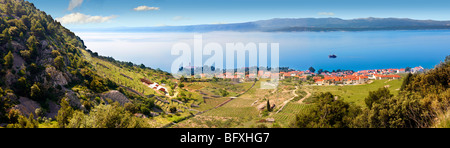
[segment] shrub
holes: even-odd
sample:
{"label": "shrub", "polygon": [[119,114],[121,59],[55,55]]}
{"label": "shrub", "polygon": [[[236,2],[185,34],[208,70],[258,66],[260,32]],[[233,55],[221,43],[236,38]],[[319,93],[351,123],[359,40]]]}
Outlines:
{"label": "shrub", "polygon": [[4,57],[4,62],[5,60],[4,64],[6,67],[11,68],[13,64],[14,57],[12,53],[11,52],[10,50],[7,55]]}

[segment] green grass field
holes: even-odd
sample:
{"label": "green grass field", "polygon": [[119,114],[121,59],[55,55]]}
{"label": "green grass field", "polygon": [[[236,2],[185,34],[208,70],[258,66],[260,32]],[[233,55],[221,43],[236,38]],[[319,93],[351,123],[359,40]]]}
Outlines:
{"label": "green grass field", "polygon": [[339,97],[339,99],[342,99],[347,102],[353,103],[362,107],[365,107],[364,99],[368,96],[369,92],[370,91],[374,91],[386,86],[389,86],[389,91],[390,89],[391,94],[397,95],[401,86],[403,81],[402,79],[397,79],[399,80],[374,80],[372,84],[356,85],[334,86],[303,86],[309,88],[310,88],[312,95],[317,94],[321,92],[330,92],[334,95],[340,96]]}

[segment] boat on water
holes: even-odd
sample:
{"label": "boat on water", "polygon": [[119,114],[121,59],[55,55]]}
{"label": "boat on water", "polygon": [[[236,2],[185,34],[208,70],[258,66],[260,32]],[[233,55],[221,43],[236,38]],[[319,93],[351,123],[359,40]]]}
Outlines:
{"label": "boat on water", "polygon": [[333,59],[338,57],[334,54],[328,56],[330,57],[328,58]]}

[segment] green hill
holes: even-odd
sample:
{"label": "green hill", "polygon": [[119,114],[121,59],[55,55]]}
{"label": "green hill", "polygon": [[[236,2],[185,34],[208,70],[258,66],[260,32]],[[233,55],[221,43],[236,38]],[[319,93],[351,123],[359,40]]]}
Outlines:
{"label": "green hill", "polygon": [[128,62],[117,61],[110,57],[103,57],[86,49],[82,40],[72,32],[44,12],[39,10],[31,3],[21,0],[0,0],[0,57],[0,98],[0,122],[1,126],[16,127],[68,127],[110,127],[110,125],[101,125],[96,122],[106,122],[116,117],[106,117],[104,121],[99,121],[83,125],[74,121],[78,118],[89,119],[93,110],[100,116],[103,112],[116,111],[121,119],[134,124],[123,124],[117,127],[157,127],[171,122],[171,119],[165,116],[151,121],[143,118],[137,118],[134,114],[150,117],[170,112],[170,108],[174,107],[180,110],[179,119],[190,115],[188,111],[190,104],[177,104],[172,102],[168,104],[161,103],[154,99],[169,100],[164,93],[146,86],[139,80],[145,78],[161,84],[166,84],[169,93],[173,95],[176,81],[169,73]]}

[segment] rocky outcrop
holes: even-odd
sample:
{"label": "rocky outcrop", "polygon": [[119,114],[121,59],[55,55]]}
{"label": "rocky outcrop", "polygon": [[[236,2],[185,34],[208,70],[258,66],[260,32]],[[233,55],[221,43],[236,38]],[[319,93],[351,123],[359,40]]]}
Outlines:
{"label": "rocky outcrop", "polygon": [[60,108],[62,107],[54,102],[50,101],[49,104],[49,109],[47,114],[46,115],[47,119],[48,118],[56,119],[56,117]]}
{"label": "rocky outcrop", "polygon": [[54,83],[53,84],[54,87],[59,86],[57,85],[63,86],[68,84],[68,80],[69,80],[65,74],[60,71],[56,70],[56,68],[50,66],[45,69],[46,73],[50,75]]}
{"label": "rocky outcrop", "polygon": [[81,108],[81,104],[82,105],[80,100],[76,93],[70,90],[68,90],[65,95],[66,100],[66,102],[67,100],[70,105],[71,106],[77,108]]}
{"label": "rocky outcrop", "polygon": [[26,68],[24,65],[25,61],[22,57],[15,53],[13,53],[14,58],[13,63],[13,69],[17,71],[21,70],[22,69]]}
{"label": "rocky outcrop", "polygon": [[120,92],[116,90],[112,90],[102,94],[101,97],[104,99],[111,99],[112,101],[120,103],[122,106],[127,103],[131,103],[131,102],[125,95]]}
{"label": "rocky outcrop", "polygon": [[22,113],[22,115],[29,117],[28,116],[31,114],[33,114],[35,118],[36,117],[35,112],[36,109],[42,107],[37,102],[25,97],[20,97],[19,100],[20,104],[17,105],[12,108],[18,110]]}

